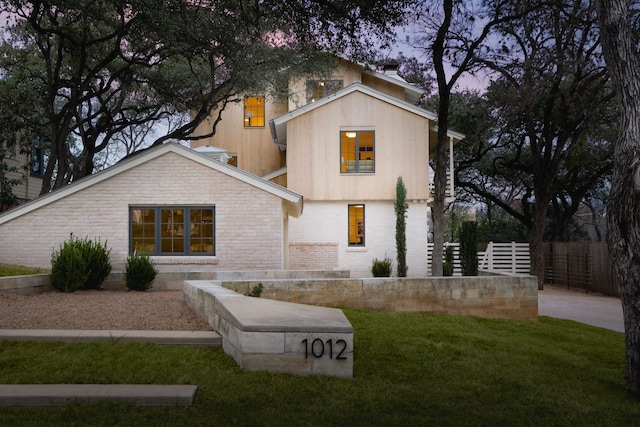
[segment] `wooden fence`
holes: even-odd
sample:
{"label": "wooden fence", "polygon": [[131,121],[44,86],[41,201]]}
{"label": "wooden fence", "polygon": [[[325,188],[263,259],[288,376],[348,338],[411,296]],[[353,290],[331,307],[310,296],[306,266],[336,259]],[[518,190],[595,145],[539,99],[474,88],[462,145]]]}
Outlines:
{"label": "wooden fence", "polygon": [[595,292],[611,296],[619,296],[617,282],[612,268],[606,243],[602,242],[573,242],[569,243],[559,242],[544,243],[545,269],[545,282],[562,285],[568,288],[579,288],[584,289],[588,292]]}

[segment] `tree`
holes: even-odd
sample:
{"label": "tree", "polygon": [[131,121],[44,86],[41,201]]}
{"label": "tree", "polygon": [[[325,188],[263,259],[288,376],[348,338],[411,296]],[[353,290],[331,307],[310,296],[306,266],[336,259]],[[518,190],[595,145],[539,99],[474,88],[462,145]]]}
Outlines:
{"label": "tree", "polygon": [[638,49],[638,12],[635,4],[628,0],[597,0],[597,7],[602,43],[602,48],[609,72],[619,95],[621,106],[621,127],[614,151],[614,165],[607,218],[607,240],[612,263],[618,279],[618,284],[623,308],[626,348],[626,370],[625,374],[628,393],[640,399],[640,156],[637,152],[640,148],[640,130],[638,119],[640,115],[640,53]]}
{"label": "tree", "polygon": [[435,166],[434,183],[434,198],[431,208],[432,212],[434,248],[432,255],[432,275],[442,276],[442,262],[444,239],[444,214],[445,208],[446,178],[450,99],[452,92],[464,74],[473,74],[479,70],[482,65],[481,59],[490,49],[490,36],[497,25],[526,13],[526,8],[519,10],[511,8],[509,0],[500,0],[486,3],[466,2],[451,0],[443,0],[441,5],[439,1],[418,2],[417,24],[424,26],[410,42],[415,49],[422,49],[432,62],[436,77],[438,100],[438,132],[436,148],[433,157]]}
{"label": "tree", "polygon": [[[220,115],[229,103],[239,101],[244,93],[273,93],[290,76],[329,68],[327,49],[358,56],[366,41],[386,42],[393,27],[403,16],[404,0],[362,2],[358,0],[337,1],[311,0],[298,1],[200,0],[131,0],[127,2],[89,0],[36,2],[21,0],[2,0],[0,11],[11,16],[0,56],[0,78],[14,80],[20,75],[27,76],[39,95],[30,101],[34,114],[15,113],[30,132],[43,134],[50,144],[42,191],[47,192],[94,172],[96,155],[108,147],[114,136],[132,127],[156,123],[176,113],[192,112],[187,122],[156,138],[153,144],[160,144],[169,139],[188,140],[195,129],[216,109]],[[78,142],[75,148],[68,144],[73,137]],[[215,120],[209,135],[215,132]]]}
{"label": "tree", "polygon": [[[566,228],[581,204],[598,185],[604,185],[603,178],[610,170],[611,136],[616,128],[614,96],[600,53],[593,3],[580,1],[556,1],[543,3],[528,2],[530,9],[524,14],[513,13],[510,19],[496,23],[494,35],[499,37],[498,49],[491,50],[478,60],[498,75],[482,96],[474,97],[472,93],[451,97],[453,103],[459,102],[467,108],[451,107],[450,122],[468,135],[456,148],[456,183],[458,188],[464,188],[490,207],[497,206],[524,224],[530,232],[528,238],[532,256],[532,273],[538,276],[540,289],[544,279],[543,235],[549,223],[556,225],[555,230]],[[462,113],[471,108],[478,111],[466,117]],[[476,122],[476,130],[469,127]]]}
{"label": "tree", "polygon": [[406,188],[402,179],[402,177],[398,177],[396,187],[396,198],[394,206],[396,217],[396,240],[397,262],[397,271],[398,277],[406,277],[408,269],[406,261],[406,254],[407,250],[406,243],[406,218],[408,207],[406,199]]}

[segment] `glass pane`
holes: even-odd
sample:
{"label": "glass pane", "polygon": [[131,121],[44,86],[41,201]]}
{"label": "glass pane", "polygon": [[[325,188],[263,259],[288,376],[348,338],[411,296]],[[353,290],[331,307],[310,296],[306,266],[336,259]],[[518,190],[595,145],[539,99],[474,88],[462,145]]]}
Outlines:
{"label": "glass pane", "polygon": [[364,246],[364,205],[349,205],[348,210],[348,218],[349,226],[348,224],[349,240],[349,245]]}
{"label": "glass pane", "polygon": [[265,123],[265,118],[264,97],[249,97],[245,99],[244,127],[264,127]]}
{"label": "glass pane", "polygon": [[357,132],[341,132],[341,172],[356,172],[356,152]]}

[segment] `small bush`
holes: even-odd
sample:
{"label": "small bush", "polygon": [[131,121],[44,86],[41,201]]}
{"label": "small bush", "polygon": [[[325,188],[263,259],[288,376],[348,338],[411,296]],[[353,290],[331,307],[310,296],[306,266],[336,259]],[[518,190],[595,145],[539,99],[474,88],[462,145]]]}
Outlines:
{"label": "small bush", "polygon": [[445,251],[445,260],[443,263],[443,276],[453,276],[454,268],[454,250],[453,246],[446,246]]}
{"label": "small bush", "polygon": [[259,284],[253,287],[246,295],[252,297],[260,297],[262,293],[263,289],[263,285],[264,284],[260,283]]}
{"label": "small bush", "polygon": [[152,261],[147,254],[135,254],[128,256],[125,272],[124,271],[126,287],[130,290],[139,291],[144,291],[151,288],[158,272],[153,265]]}
{"label": "small bush", "polygon": [[384,260],[379,260],[376,258],[373,259],[371,269],[372,275],[375,277],[390,277],[392,270],[392,261],[386,254]]}
{"label": "small bush", "polygon": [[83,252],[72,235],[70,241],[65,242],[61,245],[59,250],[54,250],[52,254],[51,263],[52,267],[50,275],[50,280],[52,285],[55,289],[66,293],[73,292],[82,288],[86,282],[89,276],[89,270],[87,261],[83,256]]}
{"label": "small bush", "polygon": [[106,243],[94,242],[85,237],[84,239],[78,239],[71,233],[69,240],[63,243],[58,250],[53,251],[51,260],[52,268],[50,276],[51,282],[55,289],[65,292],[72,292],[82,289],[98,289],[111,272],[111,266],[109,258],[110,252]]}
{"label": "small bush", "polygon": [[84,289],[98,289],[109,275],[111,271],[110,257],[110,249],[107,249],[107,243],[101,244],[99,238],[96,243],[86,238],[78,243],[83,255],[83,257],[87,262],[89,270],[88,273],[88,277],[84,285]]}

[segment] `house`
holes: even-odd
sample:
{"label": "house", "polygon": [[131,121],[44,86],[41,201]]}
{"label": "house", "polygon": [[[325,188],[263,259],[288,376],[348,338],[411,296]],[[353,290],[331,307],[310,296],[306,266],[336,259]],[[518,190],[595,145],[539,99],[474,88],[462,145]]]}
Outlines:
{"label": "house", "polygon": [[[192,148],[207,145],[226,150],[236,166],[279,184],[304,197],[305,214],[288,221],[288,265],[290,269],[349,269],[352,277],[371,277],[370,267],[374,258],[395,257],[395,190],[398,177],[402,177],[406,187],[409,206],[407,218],[407,262],[410,277],[427,275],[427,254],[431,193],[429,159],[437,139],[436,115],[415,105],[424,92],[400,78],[392,67],[381,73],[341,57],[333,74],[315,79],[290,81],[288,100],[273,100],[258,94],[251,94],[241,103],[228,107],[217,126],[215,135],[192,143]],[[464,136],[449,131],[450,170],[454,143]],[[205,135],[212,125],[210,121],[202,124],[195,134]],[[453,195],[453,182],[449,180],[448,197]]]}
{"label": "house", "polygon": [[[44,161],[42,148],[33,148],[32,153],[19,153],[14,157],[4,158],[3,162],[7,168],[5,175],[0,181],[0,192],[4,192],[6,183],[11,183],[15,185],[10,185],[11,192],[15,198],[15,204],[19,205],[29,200],[35,199],[39,196],[42,185],[42,178],[44,174]],[[11,207],[4,204],[0,204],[0,211]]]}
{"label": "house", "polygon": [[72,233],[77,237],[104,241],[111,250],[111,262],[114,272],[123,272],[128,254],[137,251],[149,253],[159,271],[195,271],[251,269],[279,270],[288,268],[288,220],[302,215],[303,197],[290,190],[180,145],[170,143],[144,151],[113,166],[25,204],[0,214],[0,262],[45,268],[50,268],[51,255]]}

